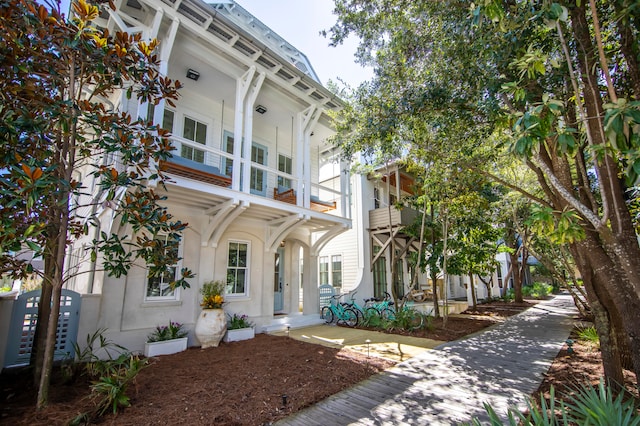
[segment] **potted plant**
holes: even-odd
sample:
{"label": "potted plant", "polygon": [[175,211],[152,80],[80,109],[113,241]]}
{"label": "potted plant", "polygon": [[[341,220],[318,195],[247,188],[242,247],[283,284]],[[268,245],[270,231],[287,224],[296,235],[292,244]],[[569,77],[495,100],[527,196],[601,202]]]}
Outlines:
{"label": "potted plant", "polygon": [[172,354],[186,350],[187,346],[187,331],[183,330],[183,325],[179,323],[170,321],[168,326],[156,326],[156,329],[152,333],[148,335],[145,345],[144,353],[146,357]]}
{"label": "potted plant", "polygon": [[245,340],[255,337],[255,331],[253,322],[249,320],[248,316],[234,313],[232,316],[228,315],[227,328],[227,332],[224,338],[225,343],[226,342]]}
{"label": "potted plant", "polygon": [[226,332],[227,325],[225,315],[222,306],[224,302],[223,292],[225,284],[221,281],[217,280],[205,282],[200,290],[202,297],[201,305],[203,309],[196,323],[195,330],[195,334],[201,344],[201,348],[217,347]]}

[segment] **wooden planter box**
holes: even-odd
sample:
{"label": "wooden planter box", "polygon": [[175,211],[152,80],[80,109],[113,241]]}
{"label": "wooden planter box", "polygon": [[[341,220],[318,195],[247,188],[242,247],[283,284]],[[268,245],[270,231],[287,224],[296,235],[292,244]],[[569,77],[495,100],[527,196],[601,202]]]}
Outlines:
{"label": "wooden planter box", "polygon": [[255,329],[252,327],[248,328],[229,330],[228,329],[224,338],[224,341],[227,342],[237,341],[250,339],[255,337]]}
{"label": "wooden planter box", "polygon": [[186,350],[188,337],[183,338],[175,339],[163,341],[155,342],[149,342],[145,343],[144,356],[149,357],[163,355],[167,355],[177,353]]}

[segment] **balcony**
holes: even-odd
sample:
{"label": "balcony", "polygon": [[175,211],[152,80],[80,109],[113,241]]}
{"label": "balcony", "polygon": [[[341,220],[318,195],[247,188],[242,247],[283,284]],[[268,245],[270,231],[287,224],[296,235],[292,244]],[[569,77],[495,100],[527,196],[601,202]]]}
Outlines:
{"label": "balcony", "polygon": [[[242,164],[235,166],[233,155],[218,149],[182,138],[173,136],[172,141],[176,149],[172,158],[159,162],[159,170],[170,175],[211,184],[224,188],[232,189],[233,184],[233,173],[237,170],[242,178],[242,167],[246,160],[240,159]],[[251,161],[250,168],[250,194],[260,196],[279,202],[302,206],[304,198],[304,185],[301,185],[303,191],[299,197],[297,189],[300,179],[292,175]],[[335,211],[342,194],[335,189],[312,182],[310,186],[310,209],[319,212],[328,212]],[[187,153],[198,152],[197,156],[193,155],[193,159],[181,157],[179,153],[184,152],[182,147],[188,147]]]}
{"label": "balcony", "polygon": [[384,207],[369,211],[369,230],[382,230],[389,227],[391,221],[392,228],[407,226],[412,224],[419,214],[417,210],[405,207],[399,210],[394,207],[391,207],[390,212],[388,207]]}

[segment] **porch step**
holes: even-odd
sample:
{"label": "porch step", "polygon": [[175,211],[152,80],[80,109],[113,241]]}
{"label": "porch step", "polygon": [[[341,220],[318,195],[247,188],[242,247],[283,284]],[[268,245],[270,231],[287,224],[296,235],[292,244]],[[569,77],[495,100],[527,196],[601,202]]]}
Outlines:
{"label": "porch step", "polygon": [[285,331],[289,327],[293,329],[316,325],[323,324],[324,320],[320,318],[320,314],[302,315],[304,314],[292,314],[290,315],[274,317],[269,325],[263,326],[262,331],[264,333],[272,333],[280,331]]}

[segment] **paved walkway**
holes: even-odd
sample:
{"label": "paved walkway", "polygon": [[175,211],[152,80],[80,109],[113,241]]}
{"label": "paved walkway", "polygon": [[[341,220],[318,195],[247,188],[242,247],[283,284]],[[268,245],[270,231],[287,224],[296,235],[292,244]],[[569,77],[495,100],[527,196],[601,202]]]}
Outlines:
{"label": "paved walkway", "polygon": [[528,396],[537,389],[546,371],[566,340],[573,325],[572,317],[576,311],[570,296],[561,295],[540,303],[524,312],[470,338],[441,345],[434,350],[427,350],[406,361],[351,388],[330,397],[311,407],[278,422],[277,426],[350,425],[454,425],[479,417],[484,423],[488,420],[482,404],[488,401],[505,420],[508,407],[525,408]]}
{"label": "paved walkway", "polygon": [[324,325],[307,327],[274,333],[276,335],[288,335],[293,339],[340,349],[346,348],[350,350],[388,359],[397,362],[405,361],[423,352],[427,349],[432,349],[441,345],[446,342],[437,340],[392,334],[375,331],[329,325]]}

